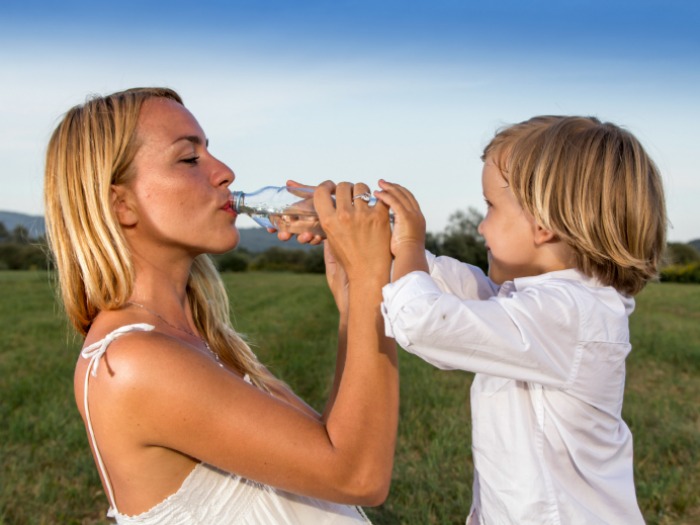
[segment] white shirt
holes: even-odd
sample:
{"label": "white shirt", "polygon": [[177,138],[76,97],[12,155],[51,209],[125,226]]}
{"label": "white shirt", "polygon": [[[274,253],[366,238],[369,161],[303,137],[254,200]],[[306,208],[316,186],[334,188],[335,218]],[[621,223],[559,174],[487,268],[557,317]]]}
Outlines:
{"label": "white shirt", "polygon": [[610,524],[631,525],[644,523],[636,498],[633,476],[632,435],[621,416],[625,377],[625,359],[630,350],[628,318],[634,308],[634,300],[572,269],[506,282],[499,289],[479,269],[446,257],[427,256],[431,273],[414,272],[383,288],[383,311],[387,335],[395,338],[403,348],[441,369],[457,369],[476,372],[471,388],[472,444],[475,470],[471,522],[484,525],[527,524]]}

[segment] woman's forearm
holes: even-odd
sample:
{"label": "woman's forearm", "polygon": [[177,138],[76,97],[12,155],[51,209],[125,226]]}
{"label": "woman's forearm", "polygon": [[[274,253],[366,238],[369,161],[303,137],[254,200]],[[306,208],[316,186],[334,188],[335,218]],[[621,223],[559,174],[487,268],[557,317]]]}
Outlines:
{"label": "woman's forearm", "polygon": [[332,407],[327,413],[326,425],[329,436],[334,445],[346,455],[351,464],[347,464],[349,475],[360,488],[372,483],[380,500],[386,496],[390,481],[398,422],[399,384],[396,347],[393,340],[383,336],[383,321],[380,308],[381,302],[381,282],[374,285],[365,282],[351,283],[350,290],[346,349],[342,366],[342,373],[337,376],[337,389]]}

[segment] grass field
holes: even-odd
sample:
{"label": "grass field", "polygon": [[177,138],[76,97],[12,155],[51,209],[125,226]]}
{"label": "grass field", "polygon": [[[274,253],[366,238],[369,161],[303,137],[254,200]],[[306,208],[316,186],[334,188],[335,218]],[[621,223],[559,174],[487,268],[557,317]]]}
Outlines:
{"label": "grass field", "polygon": [[[0,463],[0,525],[47,524],[102,524],[107,504],[88,450],[87,439],[72,397],[72,373],[80,342],[71,336],[55,302],[47,273],[35,272],[0,272]],[[628,376],[624,415],[634,435],[637,493],[648,524],[700,524],[700,286],[694,285],[655,284],[647,288],[638,298],[638,309],[632,317],[633,351],[628,361]],[[400,433],[391,493],[385,505],[366,511],[375,524],[463,524],[471,498],[470,428],[468,406],[469,373],[439,371],[407,353],[400,354],[402,394]],[[317,409],[321,409],[330,384],[334,361],[336,315],[322,275],[248,273],[225,275],[235,313],[234,325],[249,337],[262,360]]]}

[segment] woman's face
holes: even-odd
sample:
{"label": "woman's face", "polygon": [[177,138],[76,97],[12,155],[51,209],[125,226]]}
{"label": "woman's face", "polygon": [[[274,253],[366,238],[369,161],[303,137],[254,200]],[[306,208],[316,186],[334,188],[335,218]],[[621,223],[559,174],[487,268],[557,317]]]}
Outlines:
{"label": "woman's face", "polygon": [[478,229],[479,233],[484,237],[488,253],[489,267],[489,277],[498,284],[520,277],[535,275],[541,273],[536,263],[535,223],[533,218],[521,207],[503,175],[491,158],[487,158],[484,164],[482,175],[482,185],[487,207],[487,212]]}
{"label": "woman's face", "polygon": [[239,239],[239,234],[235,226],[235,214],[229,204],[229,186],[235,178],[233,171],[209,153],[207,140],[202,129],[189,111],[177,102],[163,98],[150,98],[141,107],[137,129],[139,148],[134,159],[135,175],[124,190],[130,206],[128,213],[119,216],[132,242],[146,243],[149,250],[174,249],[190,255],[205,253],[221,253],[235,247]]}

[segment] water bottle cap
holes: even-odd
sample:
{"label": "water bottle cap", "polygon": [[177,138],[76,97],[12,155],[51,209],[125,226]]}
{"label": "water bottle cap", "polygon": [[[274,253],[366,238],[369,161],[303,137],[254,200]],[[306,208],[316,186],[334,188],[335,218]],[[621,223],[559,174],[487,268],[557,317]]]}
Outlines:
{"label": "water bottle cap", "polygon": [[238,213],[240,212],[240,208],[244,203],[244,199],[245,195],[243,191],[232,191],[230,199],[232,208]]}

